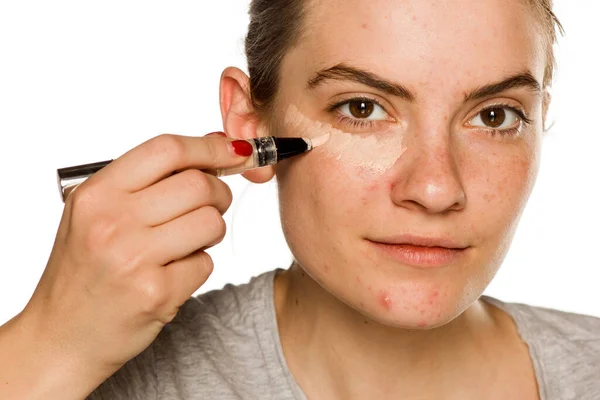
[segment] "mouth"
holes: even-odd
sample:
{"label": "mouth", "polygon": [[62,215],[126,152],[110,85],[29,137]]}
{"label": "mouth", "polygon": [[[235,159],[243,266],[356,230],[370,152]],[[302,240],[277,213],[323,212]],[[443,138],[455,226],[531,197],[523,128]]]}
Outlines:
{"label": "mouth", "polygon": [[453,240],[425,236],[421,237],[403,235],[405,236],[370,239],[366,239],[366,243],[378,253],[386,258],[390,258],[396,262],[406,265],[421,268],[431,268],[448,266],[456,262],[463,257],[469,248],[469,246]]}

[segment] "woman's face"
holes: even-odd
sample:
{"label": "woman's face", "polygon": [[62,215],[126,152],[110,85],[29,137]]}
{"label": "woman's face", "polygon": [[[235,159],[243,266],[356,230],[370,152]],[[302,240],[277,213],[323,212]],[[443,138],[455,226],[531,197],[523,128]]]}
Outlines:
{"label": "woman's face", "polygon": [[283,60],[276,109],[277,124],[286,136],[295,136],[299,133],[286,124],[286,115],[327,123],[346,133],[336,132],[328,144],[304,156],[280,164],[277,170],[283,227],[289,246],[301,267],[326,290],[356,310],[386,325],[401,327],[434,327],[451,321],[477,299],[489,283],[502,262],[537,174],[542,126],[542,86],[545,63],[545,48],[534,15],[518,0],[460,0],[444,1],[396,0],[333,0],[325,2],[308,2],[304,34]]}

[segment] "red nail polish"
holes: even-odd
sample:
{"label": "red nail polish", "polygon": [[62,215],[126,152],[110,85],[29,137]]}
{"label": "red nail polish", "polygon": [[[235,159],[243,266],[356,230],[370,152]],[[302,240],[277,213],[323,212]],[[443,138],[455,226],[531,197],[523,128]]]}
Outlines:
{"label": "red nail polish", "polygon": [[234,152],[238,155],[247,157],[253,154],[253,148],[251,144],[246,141],[242,140],[236,140],[232,142],[231,141],[232,148],[233,146]]}

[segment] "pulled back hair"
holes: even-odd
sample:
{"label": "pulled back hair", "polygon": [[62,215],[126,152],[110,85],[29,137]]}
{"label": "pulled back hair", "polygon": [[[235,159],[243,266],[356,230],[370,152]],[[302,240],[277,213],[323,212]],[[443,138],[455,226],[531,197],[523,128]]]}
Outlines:
{"label": "pulled back hair", "polygon": [[[250,21],[245,44],[250,80],[250,93],[253,106],[260,113],[270,110],[277,94],[281,63],[287,51],[298,41],[301,34],[303,25],[305,0],[252,0],[249,11]],[[536,17],[540,19],[546,47],[546,65],[543,84],[544,88],[551,86],[555,67],[555,59],[553,47],[557,40],[557,33],[563,33],[563,28],[560,22],[552,10],[552,0],[522,0],[527,2],[532,9]]]}

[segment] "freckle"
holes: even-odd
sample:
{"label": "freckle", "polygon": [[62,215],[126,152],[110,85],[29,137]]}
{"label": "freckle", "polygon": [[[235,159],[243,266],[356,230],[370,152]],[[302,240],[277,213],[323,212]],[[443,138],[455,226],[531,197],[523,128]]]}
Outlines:
{"label": "freckle", "polygon": [[369,292],[370,291],[372,291],[372,287],[370,284],[368,287]]}
{"label": "freckle", "polygon": [[409,311],[410,309],[410,307],[406,305],[403,307],[405,311]]}
{"label": "freckle", "polygon": [[368,201],[368,200],[365,196],[363,199],[362,197],[361,203],[363,206],[367,205]]}
{"label": "freckle", "polygon": [[295,299],[295,303],[297,307],[299,304],[299,300],[297,299]]}
{"label": "freckle", "polygon": [[441,312],[438,312],[437,314],[437,318],[440,318],[441,316]]}
{"label": "freckle", "polygon": [[390,310],[392,307],[392,300],[389,293],[386,291],[381,291],[380,294],[379,298],[379,302],[382,307],[387,310]]}
{"label": "freckle", "polygon": [[365,29],[369,28],[368,27],[368,25],[366,24],[362,24],[362,28]]}
{"label": "freckle", "polygon": [[361,283],[361,280],[359,276],[356,276],[356,281],[357,283]]}
{"label": "freckle", "polygon": [[425,314],[425,310],[423,309],[421,309],[420,312],[421,315],[424,315]]}
{"label": "freckle", "polygon": [[301,272],[302,277],[305,277],[306,275],[304,271]]}
{"label": "freckle", "polygon": [[330,269],[328,265],[324,265],[324,268],[325,272],[329,272],[329,268]]}
{"label": "freckle", "polygon": [[364,320],[364,324],[367,324],[368,326],[368,321],[366,320]]}
{"label": "freckle", "polygon": [[360,302],[360,305],[363,309],[364,307],[364,302]]}

